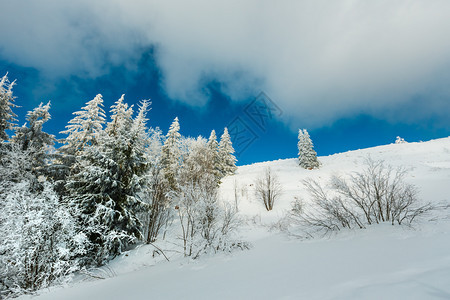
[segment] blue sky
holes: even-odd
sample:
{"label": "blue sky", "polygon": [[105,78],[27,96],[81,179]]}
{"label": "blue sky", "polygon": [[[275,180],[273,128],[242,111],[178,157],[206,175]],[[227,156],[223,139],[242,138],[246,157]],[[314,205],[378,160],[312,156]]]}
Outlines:
{"label": "blue sky", "polygon": [[107,108],[123,94],[128,103],[136,103],[142,99],[151,99],[150,126],[160,127],[165,133],[175,116],[179,116],[182,134],[187,136],[208,135],[213,128],[220,134],[225,126],[234,127],[240,135],[235,144],[240,164],[297,156],[297,128],[308,128],[319,156],[390,143],[399,135],[410,142],[450,136],[450,21],[446,12],[450,11],[450,3],[446,1],[378,1],[374,2],[362,1],[199,1],[184,2],[168,1],[77,1],[73,3],[51,0],[27,2],[19,1],[2,3],[0,14],[0,76],[9,71],[9,79],[17,79],[15,90],[21,124],[27,111],[41,103],[52,100],[52,119],[45,128],[54,135],[63,130],[72,113],[97,94],[102,93]]}

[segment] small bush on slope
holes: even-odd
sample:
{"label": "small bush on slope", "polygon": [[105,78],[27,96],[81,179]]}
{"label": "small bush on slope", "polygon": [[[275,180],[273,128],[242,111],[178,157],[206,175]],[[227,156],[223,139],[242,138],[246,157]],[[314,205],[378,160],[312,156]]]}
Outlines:
{"label": "small bush on slope", "polygon": [[417,196],[417,191],[416,187],[404,181],[407,171],[403,168],[395,169],[391,166],[387,166],[381,161],[374,161],[367,158],[365,170],[350,175],[348,180],[337,176],[331,177],[330,190],[326,191],[318,182],[310,179],[303,182],[311,197],[310,205],[307,206],[299,200],[295,201],[288,218],[289,223],[302,225],[308,237],[318,233],[326,233],[347,228],[364,228],[368,225],[389,222],[393,224],[410,224],[419,216],[433,209],[430,203],[421,204]]}
{"label": "small bush on slope", "polygon": [[264,174],[257,178],[254,184],[255,186],[255,195],[257,199],[264,203],[264,205],[267,211],[271,211],[273,208],[274,202],[279,198],[282,193],[282,187],[277,175],[277,174],[272,171],[270,167],[268,167],[264,170]]}
{"label": "small bush on slope", "polygon": [[215,176],[206,174],[200,178],[197,182],[192,181],[180,185],[179,191],[175,196],[175,200],[178,204],[176,208],[181,228],[181,239],[183,242],[183,248],[184,256],[188,256],[195,259],[204,254],[209,253],[214,253],[222,251],[229,252],[236,248],[241,249],[248,249],[250,244],[233,238],[236,229],[241,225],[235,209],[230,206],[222,205],[219,200],[218,191]]}

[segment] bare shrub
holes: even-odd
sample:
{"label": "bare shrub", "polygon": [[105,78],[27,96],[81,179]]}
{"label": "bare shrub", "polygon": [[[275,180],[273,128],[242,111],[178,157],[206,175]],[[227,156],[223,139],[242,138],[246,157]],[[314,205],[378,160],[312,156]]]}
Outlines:
{"label": "bare shrub", "polygon": [[255,181],[255,195],[257,199],[261,200],[264,204],[268,212],[273,209],[274,202],[279,198],[282,193],[282,187],[278,179],[278,176],[272,171],[270,167],[268,167],[264,170],[264,174]]}
{"label": "bare shrub", "polygon": [[404,168],[395,168],[386,165],[381,161],[374,161],[367,158],[365,170],[355,173],[346,178],[335,176],[331,177],[331,187],[327,192],[318,182],[310,179],[303,182],[311,197],[311,206],[307,210],[300,200],[295,201],[289,217],[293,221],[299,224],[306,225],[310,233],[312,228],[326,232],[339,230],[345,228],[364,228],[368,225],[389,222],[393,224],[410,224],[419,216],[433,209],[430,203],[423,204],[418,200],[416,187],[403,181],[408,171]]}
{"label": "bare shrub", "polygon": [[180,185],[180,190],[177,196],[178,204],[176,208],[181,226],[181,239],[183,242],[183,251],[185,256],[196,258],[205,253],[223,251],[230,251],[235,248],[244,249],[249,248],[249,244],[245,242],[235,240],[231,237],[241,222],[237,217],[237,212],[235,208],[230,205],[223,205],[219,202],[217,185],[214,177],[206,175],[197,182],[193,182]]}
{"label": "bare shrub", "polygon": [[145,214],[142,218],[144,235],[146,244],[155,242],[162,228],[168,225],[172,218],[170,207],[170,198],[167,196],[169,192],[167,183],[164,179],[160,168],[155,168],[151,177],[148,183],[149,187],[146,197],[148,203],[147,203]]}
{"label": "bare shrub", "polygon": [[233,184],[234,190],[234,205],[236,212],[240,209],[238,207],[239,201],[239,195],[238,188],[238,184],[235,178],[234,180],[234,186]]}

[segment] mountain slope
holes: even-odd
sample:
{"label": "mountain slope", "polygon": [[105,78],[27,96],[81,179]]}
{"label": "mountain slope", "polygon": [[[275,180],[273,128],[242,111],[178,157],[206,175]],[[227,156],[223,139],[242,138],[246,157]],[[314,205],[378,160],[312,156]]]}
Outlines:
{"label": "mountain slope", "polygon": [[[319,158],[323,166],[317,170],[302,170],[294,158],[239,167],[236,175],[225,178],[221,186],[221,194],[224,200],[233,203],[237,201],[240,213],[248,221],[240,233],[254,244],[251,250],[230,254],[220,254],[193,261],[177,258],[169,263],[152,261],[153,247],[143,246],[112,262],[110,266],[117,275],[107,279],[73,284],[69,287],[42,291],[39,299],[253,299],[434,299],[450,298],[450,211],[436,212],[420,220],[413,228],[386,224],[375,225],[363,230],[346,230],[330,237],[303,241],[267,229],[285,214],[295,198],[309,199],[302,185],[301,180],[311,177],[325,184],[332,174],[346,174],[350,172],[361,170],[367,157],[377,160],[381,159],[394,166],[404,166],[412,169],[405,180],[419,187],[421,199],[435,203],[450,202],[450,137],[422,143],[396,144],[348,152]],[[253,182],[268,165],[277,173],[283,186],[283,193],[271,212],[266,212],[263,205],[255,199]]]}

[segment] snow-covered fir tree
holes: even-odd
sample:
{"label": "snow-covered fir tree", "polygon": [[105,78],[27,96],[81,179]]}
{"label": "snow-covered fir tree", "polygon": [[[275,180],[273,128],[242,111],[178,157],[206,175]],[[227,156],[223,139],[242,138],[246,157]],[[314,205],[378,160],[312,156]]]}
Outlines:
{"label": "snow-covered fir tree", "polygon": [[406,139],[399,137],[401,136],[397,136],[395,142],[395,144],[404,144],[408,142],[404,140]]}
{"label": "snow-covered fir tree", "polygon": [[166,139],[162,148],[162,159],[161,161],[166,180],[168,181],[169,188],[172,190],[177,190],[177,178],[179,171],[180,167],[181,155],[181,134],[179,133],[180,127],[178,117],[176,117],[171,125],[167,134]]}
{"label": "snow-covered fir tree", "polygon": [[6,73],[0,80],[0,140],[7,140],[8,136],[5,130],[11,130],[15,126],[16,116],[12,110],[13,107],[15,107],[14,102],[14,98],[12,90],[15,82],[9,82],[8,78]]}
{"label": "snow-covered fir tree", "polygon": [[118,135],[122,134],[121,130],[125,130],[131,127],[133,111],[133,106],[129,107],[127,103],[124,103],[124,94],[111,106],[110,114],[111,112],[111,121],[107,125],[105,130],[107,134],[112,137],[118,136]]}
{"label": "snow-covered fir tree", "polygon": [[95,98],[87,102],[86,106],[82,107],[82,111],[74,112],[75,117],[68,122],[67,129],[60,133],[69,135],[62,141],[65,144],[60,148],[62,152],[72,155],[76,155],[82,152],[86,146],[95,145],[103,129],[103,125],[106,117],[105,112],[103,109],[103,99],[101,94],[97,94]]}
{"label": "snow-covered fir tree", "polygon": [[45,173],[46,160],[49,158],[49,153],[55,142],[55,136],[43,131],[43,126],[51,117],[49,112],[50,106],[50,101],[45,105],[42,103],[32,111],[29,111],[26,118],[28,122],[21,127],[15,127],[15,134],[12,139],[12,142],[18,144],[22,151],[28,151],[28,153],[32,158],[32,166],[35,171],[41,174]]}
{"label": "snow-covered fir tree", "polygon": [[207,144],[209,152],[208,154],[210,162],[210,167],[211,169],[207,171],[210,172],[214,175],[217,180],[219,183],[222,176],[220,168],[219,146],[216,135],[215,130],[212,130]]}
{"label": "snow-covered fir tree", "polygon": [[298,140],[298,145],[299,165],[306,169],[310,169],[319,168],[320,164],[317,158],[317,154],[314,150],[312,141],[306,129],[299,129]]}
{"label": "snow-covered fir tree", "polygon": [[49,112],[50,106],[50,101],[45,105],[42,103],[32,111],[29,111],[26,118],[29,124],[25,123],[22,127],[15,127],[15,135],[12,140],[17,143],[21,145],[24,150],[28,149],[32,147],[40,149],[45,147],[45,145],[53,144],[55,140],[54,136],[50,134],[43,132],[43,124],[50,120],[51,116]]}
{"label": "snow-covered fir tree", "polygon": [[148,102],[143,102],[136,118],[132,120],[133,108],[123,103],[123,97],[111,107],[112,117],[104,132],[97,137],[97,143],[86,146],[76,166],[77,172],[70,177],[67,184],[71,202],[77,205],[82,211],[82,223],[85,227],[90,240],[96,247],[93,252],[93,259],[96,264],[101,264],[122,251],[131,243],[142,238],[141,223],[137,217],[137,213],[142,205],[138,195],[142,188],[143,179],[147,166],[145,159],[145,150],[146,114],[149,104]]}
{"label": "snow-covered fir tree", "polygon": [[[67,195],[66,184],[67,176],[72,175],[80,170],[75,168],[81,165],[80,160],[85,153],[86,148],[92,146],[97,145],[100,137],[103,133],[103,128],[106,116],[103,107],[103,99],[101,94],[97,94],[93,99],[87,102],[81,110],[73,113],[75,117],[69,121],[65,131],[59,133],[68,135],[60,141],[63,145],[58,150],[60,157],[55,166],[58,170],[58,175],[55,181],[56,188],[61,195]],[[78,164],[76,163],[78,158]]]}
{"label": "snow-covered fir tree", "polygon": [[224,132],[220,138],[219,147],[219,166],[222,176],[230,175],[234,174],[237,169],[236,164],[236,159],[234,155],[233,155],[235,151],[232,145],[231,139],[227,129],[225,126]]}

